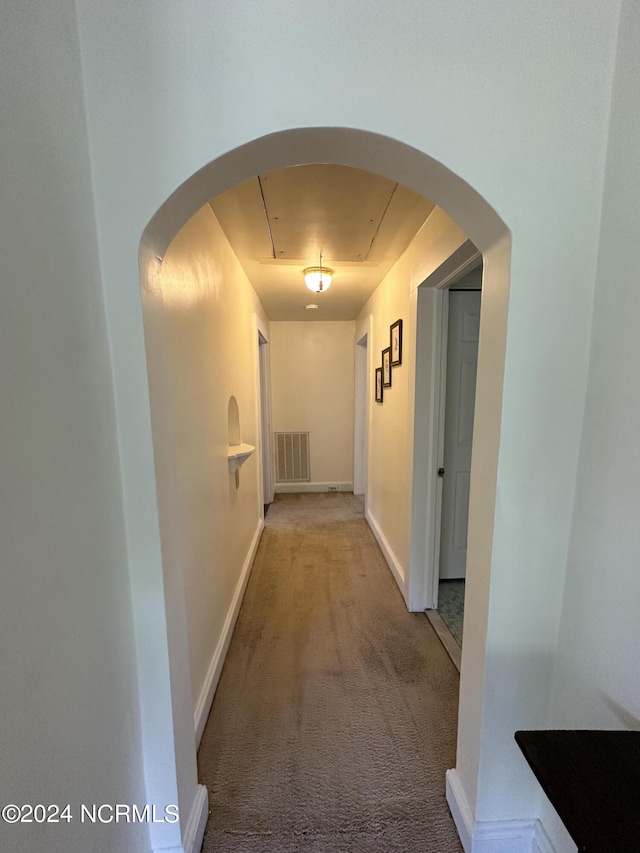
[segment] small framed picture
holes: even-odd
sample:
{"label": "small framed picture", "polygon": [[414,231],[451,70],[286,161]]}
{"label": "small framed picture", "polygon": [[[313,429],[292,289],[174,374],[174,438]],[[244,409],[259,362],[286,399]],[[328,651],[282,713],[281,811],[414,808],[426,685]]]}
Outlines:
{"label": "small framed picture", "polygon": [[383,402],[383,394],[382,371],[382,367],[375,369],[375,401],[381,403]]}
{"label": "small framed picture", "polygon": [[382,381],[383,387],[391,387],[392,383],[391,354],[391,347],[386,347],[382,352]]}
{"label": "small framed picture", "polygon": [[390,330],[391,365],[396,366],[402,364],[402,336],[403,322],[401,318],[391,325]]}

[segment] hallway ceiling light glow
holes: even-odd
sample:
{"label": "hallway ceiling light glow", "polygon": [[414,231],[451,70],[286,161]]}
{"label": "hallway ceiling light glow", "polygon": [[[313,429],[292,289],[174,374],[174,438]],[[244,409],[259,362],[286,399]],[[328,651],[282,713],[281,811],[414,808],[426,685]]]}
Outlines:
{"label": "hallway ceiling light glow", "polygon": [[333,270],[322,266],[322,253],[320,253],[320,265],[316,267],[309,267],[304,270],[304,277],[305,283],[309,290],[316,292],[324,292],[330,288],[332,280]]}

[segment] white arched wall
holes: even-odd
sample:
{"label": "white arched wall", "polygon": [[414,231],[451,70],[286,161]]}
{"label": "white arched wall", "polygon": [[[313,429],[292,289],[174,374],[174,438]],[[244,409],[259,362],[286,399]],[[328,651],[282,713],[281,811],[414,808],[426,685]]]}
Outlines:
{"label": "white arched wall", "polygon": [[[160,262],[171,240],[187,219],[211,198],[255,174],[293,164],[327,162],[348,165],[378,173],[405,184],[445,208],[483,252],[485,261],[485,300],[483,310],[482,346],[478,370],[479,405],[476,417],[474,470],[483,487],[471,492],[469,551],[475,561],[471,573],[475,580],[468,593],[467,607],[476,617],[468,624],[465,649],[470,649],[463,666],[460,717],[458,771],[466,791],[474,792],[479,766],[489,582],[497,468],[509,281],[510,239],[506,226],[472,188],[427,155],[389,138],[357,130],[338,128],[289,130],[256,140],[210,163],[182,185],[159,210],[145,230],[140,247],[140,267],[160,515],[167,619],[167,637],[176,757],[180,788],[185,792],[195,783],[192,715],[190,710],[184,603],[179,570],[180,531],[177,522],[175,473],[166,451],[172,440],[172,414],[164,386],[167,352],[163,332],[162,296],[159,285]],[[152,637],[141,641],[138,651],[143,673],[157,652]],[[143,700],[149,710],[158,708],[163,685],[155,684]],[[160,755],[150,740],[147,753],[151,761],[158,760],[158,771],[148,770],[160,780]],[[142,631],[142,622],[147,619],[147,607],[141,604],[135,611]],[[402,473],[411,492],[412,468]]]}
{"label": "white arched wall", "polygon": [[[632,553],[606,566],[627,593],[633,572],[633,502],[619,482],[632,486],[634,443],[612,395],[632,388],[633,282],[638,263],[633,232],[638,40],[637,3],[599,0],[449,0],[353,0],[341,2],[273,0],[135,0],[55,0],[36,16],[30,3],[3,18],[7,134],[2,135],[10,202],[3,207],[9,305],[3,376],[20,395],[8,413],[10,469],[6,545],[20,567],[30,558],[35,572],[57,578],[64,618],[38,622],[34,601],[52,616],[37,575],[20,571],[6,589],[6,606],[34,631],[15,651],[17,664],[7,683],[25,738],[11,728],[8,783],[33,794],[43,774],[24,774],[30,762],[38,764],[37,708],[29,708],[28,664],[59,657],[79,615],[88,625],[67,664],[66,698],[40,735],[54,744],[57,789],[97,794],[117,789],[140,800],[137,689],[144,699],[146,785],[160,807],[178,789],[173,725],[182,725],[170,703],[168,656],[138,272],[139,235],[167,198],[203,165],[255,139],[296,126],[355,127],[392,137],[429,154],[475,187],[509,225],[513,238],[500,456],[492,562],[478,793],[467,791],[480,822],[498,821],[535,814],[522,760],[513,747],[512,730],[544,719],[548,668],[556,663],[556,725],[619,723],[608,699],[632,709],[633,595],[609,597],[616,629],[603,644],[594,602],[601,602],[602,555],[627,521],[624,544]],[[138,612],[137,645],[156,649],[136,674],[127,628],[129,581]],[[583,467],[574,523],[569,583],[563,590],[582,424]],[[597,260],[600,264],[590,396],[584,408]],[[181,760],[179,786],[188,807],[195,793],[194,764]],[[110,659],[129,662],[104,690]],[[614,461],[602,483],[602,448],[614,446]],[[147,827],[138,827],[131,844],[148,851]],[[79,416],[89,437],[81,447],[72,424]],[[618,26],[621,48],[616,87],[612,88]],[[174,841],[161,826],[156,846],[170,849]],[[79,513],[64,486],[78,483]],[[80,829],[55,834],[61,849]],[[310,44],[322,45],[322,61],[310,61]],[[35,465],[45,447],[55,466]],[[107,835],[103,849],[118,849],[118,835]],[[611,131],[609,174],[605,185],[605,153]],[[61,681],[53,676],[46,684],[59,696]],[[106,615],[104,590],[117,606]],[[556,644],[560,620],[565,647]]]}
{"label": "white arched wall", "polygon": [[[479,611],[489,608],[482,696],[463,676],[458,771],[471,816],[482,824],[537,816],[536,786],[513,742],[513,729],[544,725],[558,633],[585,396],[593,296],[619,4],[586,0],[488,0],[484,3],[403,0],[400,5],[368,0],[329,4],[321,0],[296,5],[280,0],[260,4],[113,0],[108,4],[77,0],[80,47],[100,257],[113,373],[132,593],[136,609],[139,667],[148,795],[175,784],[177,762],[183,814],[196,796],[194,759],[170,738],[174,726],[192,733],[191,709],[168,703],[170,680],[165,612],[160,573],[161,560],[137,264],[141,232],[172,193],[213,158],[229,167],[212,192],[229,187],[245,174],[229,151],[247,152],[246,143],[265,138],[282,147],[254,168],[296,163],[299,144],[270,136],[282,130],[319,125],[367,130],[348,160],[387,174],[375,164],[386,147],[379,134],[412,147],[417,165],[424,151],[474,187],[508,225],[512,234],[511,271],[494,528],[478,531],[491,555],[491,585],[483,583]],[[143,269],[153,280],[155,248],[161,255],[176,225],[192,214],[197,202],[182,191],[175,200],[184,210],[173,222],[154,221],[142,254]],[[463,199],[438,197],[438,181],[447,171],[433,163],[431,194],[470,234],[473,230],[458,213]],[[415,187],[410,161],[394,164],[395,177]],[[309,41],[323,44],[323,62],[309,62]],[[498,301],[482,322],[492,324],[507,307]],[[500,264],[498,243],[487,267]],[[473,234],[481,249],[492,241]],[[329,148],[322,158],[340,160]]]}

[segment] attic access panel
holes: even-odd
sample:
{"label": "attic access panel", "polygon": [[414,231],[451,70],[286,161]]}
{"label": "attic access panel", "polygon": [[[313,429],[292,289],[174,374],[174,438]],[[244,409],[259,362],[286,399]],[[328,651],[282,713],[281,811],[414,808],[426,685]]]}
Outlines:
{"label": "attic access panel", "polygon": [[389,179],[350,167],[320,164],[273,171],[260,176],[267,215],[272,235],[276,258],[286,260],[306,259],[310,263],[323,251],[323,262],[330,266],[332,262],[357,262],[364,261],[395,191],[396,184]]}

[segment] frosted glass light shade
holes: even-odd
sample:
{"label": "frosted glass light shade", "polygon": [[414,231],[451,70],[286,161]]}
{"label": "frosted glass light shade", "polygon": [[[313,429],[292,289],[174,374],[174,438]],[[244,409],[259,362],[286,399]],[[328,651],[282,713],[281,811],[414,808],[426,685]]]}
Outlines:
{"label": "frosted glass light shade", "polygon": [[305,283],[309,290],[316,292],[323,292],[329,289],[332,281],[332,270],[325,267],[311,267],[304,270],[304,277]]}

